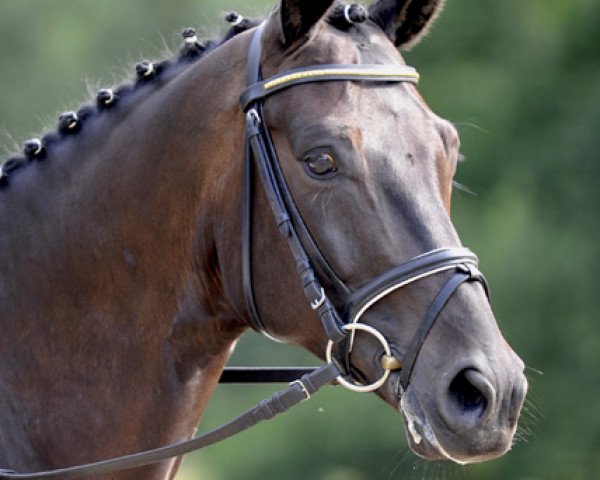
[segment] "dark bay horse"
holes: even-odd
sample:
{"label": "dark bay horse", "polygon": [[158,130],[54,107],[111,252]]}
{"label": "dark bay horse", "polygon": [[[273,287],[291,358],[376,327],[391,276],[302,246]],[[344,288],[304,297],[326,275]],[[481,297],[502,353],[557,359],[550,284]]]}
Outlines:
{"label": "dark bay horse", "polygon": [[[191,437],[238,337],[253,324],[243,284],[242,230],[245,117],[238,99],[245,89],[249,47],[255,24],[238,24],[220,45],[207,48],[186,31],[186,47],[179,61],[139,65],[137,84],[99,92],[98,103],[61,116],[59,132],[25,143],[25,157],[13,159],[3,166],[0,183],[0,467],[26,472],[73,465],[157,447]],[[383,273],[416,257],[462,246],[448,214],[460,139],[451,124],[432,113],[410,82],[333,81],[295,85],[264,100],[264,114],[282,170],[298,210],[322,256],[350,292],[356,292]],[[375,393],[403,414],[411,449],[426,459],[448,459],[461,463],[483,461],[503,454],[510,448],[527,387],[522,362],[501,336],[480,280],[458,285],[419,346],[409,383],[401,387],[400,361]],[[405,68],[397,48],[416,43],[442,8],[442,0],[376,0],[366,9],[332,1],[283,0],[263,24],[260,62],[263,78],[310,65],[383,65]],[[252,247],[254,298],[264,328],[272,337],[301,346],[323,359],[329,339],[319,319],[305,300],[292,257],[256,178]],[[398,359],[405,355],[425,313],[453,273],[446,269],[389,292],[362,314],[361,322],[382,333]],[[349,358],[349,373],[365,384],[382,377],[381,346],[369,334],[357,334]],[[179,463],[174,460],[101,477],[113,479],[173,479]],[[320,280],[335,304],[334,286],[328,277]]]}

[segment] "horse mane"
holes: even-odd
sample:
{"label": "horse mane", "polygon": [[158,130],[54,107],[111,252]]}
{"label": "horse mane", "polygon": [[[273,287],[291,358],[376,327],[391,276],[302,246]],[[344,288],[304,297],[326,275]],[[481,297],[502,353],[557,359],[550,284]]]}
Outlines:
{"label": "horse mane", "polygon": [[[181,33],[183,40],[176,58],[161,60],[155,63],[145,59],[136,65],[136,77],[133,82],[127,81],[113,88],[103,88],[98,91],[94,102],[83,103],[77,110],[63,112],[59,115],[57,129],[44,133],[40,138],[32,138],[23,142],[23,153],[10,155],[4,162],[0,161],[0,189],[9,185],[12,174],[33,161],[41,161],[47,158],[53,147],[62,141],[85,130],[85,125],[98,116],[105,114],[134,93],[138,93],[160,82],[171,81],[190,66],[237,35],[260,24],[262,20],[245,18],[236,12],[231,12],[224,17],[231,26],[221,40],[208,40],[203,43],[197,38],[195,28],[186,27]],[[363,23],[369,15],[365,8],[358,4],[346,5],[336,1],[327,20],[337,29],[346,30],[354,23]]]}
{"label": "horse mane", "polygon": [[40,138],[32,138],[23,142],[23,153],[10,155],[4,162],[0,161],[0,188],[8,185],[12,174],[35,160],[40,161],[46,159],[53,148],[62,141],[85,130],[85,125],[99,115],[107,114],[121,102],[136,93],[141,92],[160,82],[170,81],[206,55],[237,35],[258,25],[260,20],[244,18],[235,11],[225,15],[225,20],[231,25],[221,40],[208,40],[201,42],[196,35],[196,29],[188,27],[181,32],[183,40],[176,57],[153,62],[145,59],[136,65],[136,76],[134,81],[126,81],[113,88],[103,88],[98,91],[94,102],[84,103],[75,110],[64,112],[59,115],[57,129],[44,133]]}

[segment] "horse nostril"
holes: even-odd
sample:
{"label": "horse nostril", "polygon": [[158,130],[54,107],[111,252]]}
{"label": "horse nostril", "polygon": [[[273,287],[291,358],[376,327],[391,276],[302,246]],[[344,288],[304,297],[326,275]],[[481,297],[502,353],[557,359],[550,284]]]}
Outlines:
{"label": "horse nostril", "polygon": [[477,386],[479,379],[474,377],[481,374],[475,370],[471,369],[466,369],[459,372],[452,381],[449,388],[451,397],[462,410],[463,413],[476,414],[479,418],[487,408],[487,399],[484,393]]}
{"label": "horse nostril", "polygon": [[447,387],[446,393],[442,398],[439,406],[441,414],[450,428],[455,431],[464,431],[478,427],[485,423],[494,409],[495,401],[495,390],[488,378],[479,370],[472,368],[467,368],[459,371]]}

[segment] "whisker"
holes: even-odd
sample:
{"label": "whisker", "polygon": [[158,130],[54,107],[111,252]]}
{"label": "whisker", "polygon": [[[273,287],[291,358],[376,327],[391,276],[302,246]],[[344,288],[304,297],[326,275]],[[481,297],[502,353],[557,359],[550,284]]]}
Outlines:
{"label": "whisker", "polygon": [[377,478],[382,478],[385,474],[386,471],[397,460],[399,456],[403,454],[405,456],[404,457],[408,454],[407,449],[399,449],[390,459],[386,464],[381,470],[379,474],[378,473]]}
{"label": "whisker", "polygon": [[394,475],[402,465],[411,462],[413,463],[413,470],[416,466],[416,462],[414,462],[415,458],[413,453],[411,452],[409,448],[405,448],[397,453],[403,453],[404,455],[400,459],[396,465],[391,470],[387,478],[393,479]]}
{"label": "whisker", "polygon": [[333,197],[334,192],[334,188],[328,188],[326,192],[325,191],[323,197],[325,197],[322,203],[322,210],[323,216],[325,219],[326,215],[326,212],[327,208]]}
{"label": "whisker", "polygon": [[544,375],[543,371],[537,369],[533,367],[529,366],[526,365],[525,368],[526,371],[530,371],[539,375]]}
{"label": "whisker", "polygon": [[474,196],[478,196],[477,194],[470,189],[464,185],[455,180],[453,180],[452,183],[454,188],[463,192],[470,194]]}
{"label": "whisker", "polygon": [[463,121],[465,122],[455,122],[454,125],[457,129],[457,130],[461,131],[461,127],[469,127],[490,135],[490,131],[487,130],[479,125],[476,124],[468,121]]}
{"label": "whisker", "polygon": [[3,145],[3,149],[6,155],[10,155],[12,152],[17,151],[21,148],[19,143],[7,129],[3,127],[1,130],[2,131],[2,135],[6,139],[2,141]]}

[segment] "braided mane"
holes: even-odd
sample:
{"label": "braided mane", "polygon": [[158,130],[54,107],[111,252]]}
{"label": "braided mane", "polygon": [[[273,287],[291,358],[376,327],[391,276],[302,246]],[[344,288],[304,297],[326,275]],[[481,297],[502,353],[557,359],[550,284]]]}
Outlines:
{"label": "braided mane", "polygon": [[[53,147],[63,140],[84,130],[86,123],[98,116],[108,113],[128,96],[161,81],[169,81],[177,76],[191,65],[235,36],[260,24],[261,20],[247,19],[235,12],[226,15],[225,19],[231,26],[220,41],[210,40],[202,43],[196,35],[196,29],[189,27],[180,32],[183,39],[177,58],[164,60],[154,63],[148,60],[144,60],[137,64],[135,81],[121,84],[113,89],[103,88],[97,92],[95,102],[85,103],[76,110],[64,112],[59,115],[57,130],[45,133],[39,138],[32,138],[23,142],[23,153],[13,155],[0,164],[0,189],[9,185],[12,174],[33,161],[42,161],[47,158]],[[329,23],[340,30],[346,30],[356,23],[363,23],[368,17],[367,11],[363,6],[355,4],[347,5],[337,1],[328,18]]]}
{"label": "braided mane", "polygon": [[177,76],[191,65],[235,36],[258,25],[260,20],[247,19],[235,12],[226,15],[225,19],[231,26],[221,40],[208,40],[202,43],[196,35],[195,29],[190,27],[184,29],[181,33],[183,40],[176,59],[167,59],[154,63],[146,59],[136,65],[136,77],[134,81],[121,84],[113,89],[103,88],[98,91],[94,102],[86,103],[82,105],[76,110],[64,112],[59,115],[57,129],[44,134],[39,138],[32,138],[23,142],[23,153],[12,155],[2,163],[0,160],[0,188],[9,185],[12,174],[33,161],[43,161],[57,144],[66,138],[84,131],[87,123],[94,118],[100,115],[107,114],[128,96],[160,81],[171,80]]}

